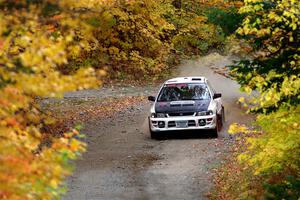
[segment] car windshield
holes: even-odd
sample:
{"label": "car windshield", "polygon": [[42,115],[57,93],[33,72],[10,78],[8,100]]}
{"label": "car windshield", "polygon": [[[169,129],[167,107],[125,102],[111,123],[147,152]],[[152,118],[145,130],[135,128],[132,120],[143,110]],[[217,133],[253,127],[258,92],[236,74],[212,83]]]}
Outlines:
{"label": "car windshield", "polygon": [[209,100],[210,98],[210,94],[208,88],[206,84],[192,83],[185,83],[183,84],[166,84],[162,89],[158,97],[158,102],[159,102],[179,101],[184,100]]}

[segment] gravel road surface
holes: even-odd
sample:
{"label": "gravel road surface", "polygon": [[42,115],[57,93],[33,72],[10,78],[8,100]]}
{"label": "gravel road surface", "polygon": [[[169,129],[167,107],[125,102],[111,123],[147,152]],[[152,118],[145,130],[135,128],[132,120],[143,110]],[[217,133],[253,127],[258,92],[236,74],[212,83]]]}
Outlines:
{"label": "gravel road surface", "polygon": [[[137,199],[144,200],[180,200],[207,199],[206,194],[212,189],[211,169],[222,164],[221,158],[227,151],[233,139],[227,134],[228,125],[233,122],[248,123],[252,120],[251,116],[245,114],[236,103],[237,99],[242,95],[239,91],[239,86],[233,81],[215,72],[215,69],[220,69],[226,65],[231,64],[232,58],[214,53],[197,60],[184,61],[178,68],[177,76],[194,76],[199,75],[207,77],[218,92],[222,92],[226,113],[226,124],[218,138],[211,138],[209,132],[197,131],[199,132],[169,133],[166,140],[151,140],[149,136],[147,117],[151,103],[141,104],[115,114],[113,118],[89,121],[83,131],[87,136],[88,148],[82,159],[76,162],[76,169],[72,177],[68,179],[68,192],[62,199],[69,200],[116,200],[123,199],[133,200]],[[98,97],[100,102],[102,97],[139,96],[155,95],[158,86],[150,86],[146,87],[105,88],[97,90],[90,90],[70,93],[66,94],[66,98],[83,98]]]}

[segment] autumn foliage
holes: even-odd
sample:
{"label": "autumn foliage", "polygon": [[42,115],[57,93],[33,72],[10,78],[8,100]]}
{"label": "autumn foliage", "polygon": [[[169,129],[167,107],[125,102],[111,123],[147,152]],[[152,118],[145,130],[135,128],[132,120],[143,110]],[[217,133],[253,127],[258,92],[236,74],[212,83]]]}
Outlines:
{"label": "autumn foliage", "polygon": [[254,0],[247,0],[244,6],[240,8],[240,12],[246,14],[243,24],[237,31],[238,37],[243,38],[252,45],[254,58],[241,61],[232,67],[232,74],[241,85],[243,90],[249,94],[253,94],[247,102],[243,97],[240,102],[251,107],[248,111],[257,113],[256,125],[258,130],[234,124],[230,129],[230,133],[244,133],[243,141],[236,152],[237,158],[231,159],[227,166],[218,175],[218,199],[300,199],[300,164],[299,160],[300,150],[300,71],[300,51],[299,47],[300,39],[300,2],[292,0],[270,0],[266,1]]}
{"label": "autumn foliage", "polygon": [[[85,150],[85,145],[77,139],[80,135],[76,129],[70,129],[60,137],[45,138],[47,131],[46,127],[56,121],[40,109],[39,102],[39,97],[60,97],[64,91],[88,88],[99,84],[94,69],[88,67],[75,70],[70,73],[64,73],[62,69],[68,68],[68,62],[78,56],[82,48],[89,46],[78,38],[76,32],[81,26],[80,20],[69,21],[73,16],[67,12],[62,12],[59,16],[47,17],[43,12],[43,7],[49,3],[29,4],[25,1],[1,1],[0,26],[0,199],[51,199],[59,196],[63,191],[62,182],[66,176],[70,174],[70,166],[69,161],[77,158]],[[90,31],[87,26],[86,31]]]}
{"label": "autumn foliage", "polygon": [[[179,57],[186,55],[204,54],[212,47],[218,48],[222,46],[224,38],[221,26],[208,22],[205,12],[201,11],[203,5],[210,6],[208,1],[188,1],[181,5],[177,5],[175,1],[167,0],[144,0],[140,1],[108,0],[79,1],[75,0],[37,0],[33,1],[21,0],[0,0],[0,199],[52,199],[59,198],[64,191],[64,180],[71,172],[70,160],[76,160],[85,149],[85,144],[80,141],[81,136],[76,128],[64,130],[62,134],[55,134],[51,129],[57,121],[55,117],[41,107],[41,103],[45,97],[62,97],[65,91],[79,90],[99,86],[103,79],[115,78],[119,79],[132,78],[158,78],[173,64],[177,62]],[[221,5],[222,9],[227,8]]]}

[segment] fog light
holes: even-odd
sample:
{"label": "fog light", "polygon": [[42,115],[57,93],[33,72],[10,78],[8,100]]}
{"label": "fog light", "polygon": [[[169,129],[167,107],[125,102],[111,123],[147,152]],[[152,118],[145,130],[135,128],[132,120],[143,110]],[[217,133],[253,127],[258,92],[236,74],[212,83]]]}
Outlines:
{"label": "fog light", "polygon": [[159,121],[158,124],[159,129],[160,128],[164,128],[165,126],[165,122],[163,121]]}
{"label": "fog light", "polygon": [[206,120],[204,119],[199,119],[198,124],[199,122],[199,126],[205,126],[206,124]]}

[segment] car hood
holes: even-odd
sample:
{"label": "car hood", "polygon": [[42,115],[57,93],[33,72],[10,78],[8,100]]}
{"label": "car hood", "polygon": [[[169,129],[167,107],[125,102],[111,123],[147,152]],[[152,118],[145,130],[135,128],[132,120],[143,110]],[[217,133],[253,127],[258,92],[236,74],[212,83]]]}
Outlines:
{"label": "car hood", "polygon": [[158,113],[166,113],[185,112],[196,112],[207,111],[208,108],[210,103],[210,100],[195,100],[191,101],[181,101],[163,102],[156,102],[155,107],[155,112]]}

